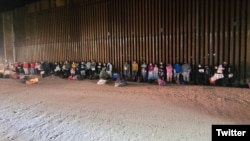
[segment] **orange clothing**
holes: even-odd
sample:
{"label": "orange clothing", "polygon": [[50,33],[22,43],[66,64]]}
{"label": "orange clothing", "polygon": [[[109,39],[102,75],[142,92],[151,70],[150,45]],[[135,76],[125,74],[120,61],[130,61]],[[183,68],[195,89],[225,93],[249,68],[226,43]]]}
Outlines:
{"label": "orange clothing", "polygon": [[133,63],[132,66],[132,71],[138,71],[138,64],[137,63]]}
{"label": "orange clothing", "polygon": [[29,68],[28,65],[28,63],[26,62],[23,63],[23,68]]}

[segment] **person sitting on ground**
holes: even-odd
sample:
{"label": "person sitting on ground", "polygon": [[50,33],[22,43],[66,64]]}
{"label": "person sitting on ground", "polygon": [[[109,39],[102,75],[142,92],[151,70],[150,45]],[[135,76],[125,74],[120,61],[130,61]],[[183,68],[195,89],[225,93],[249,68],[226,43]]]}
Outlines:
{"label": "person sitting on ground", "polygon": [[70,70],[70,73],[73,78],[75,75],[75,68],[72,67]]}
{"label": "person sitting on ground", "polygon": [[163,79],[159,78],[158,78],[157,82],[158,80],[158,85],[161,86],[165,86],[166,84],[166,83]]}
{"label": "person sitting on ground", "polygon": [[101,85],[102,84],[106,84],[108,77],[109,79],[109,75],[106,71],[106,69],[107,68],[103,67],[99,75],[99,81],[96,83]]}
{"label": "person sitting on ground", "polygon": [[122,79],[119,77],[118,77],[115,82],[115,87],[117,87],[126,86],[127,84],[128,83],[124,80],[120,80]]}

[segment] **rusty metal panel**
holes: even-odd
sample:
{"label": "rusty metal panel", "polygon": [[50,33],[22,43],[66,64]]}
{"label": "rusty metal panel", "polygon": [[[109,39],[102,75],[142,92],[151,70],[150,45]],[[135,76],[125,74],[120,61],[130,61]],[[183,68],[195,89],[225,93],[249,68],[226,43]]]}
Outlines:
{"label": "rusty metal panel", "polygon": [[229,9],[229,4],[231,3],[224,3],[225,6],[223,20],[224,18],[224,32],[223,30],[224,36],[224,56],[223,60],[224,60],[228,61],[229,57],[230,48],[229,47],[230,34],[228,33],[230,33],[228,29],[229,29],[229,25],[228,22],[230,17],[229,16],[230,10],[232,9]]}
{"label": "rusty metal panel", "polygon": [[45,0],[32,5],[28,5],[24,8],[14,12],[13,26],[15,35],[11,38],[15,39],[14,49],[12,55],[16,52],[15,57],[19,60],[23,60],[28,59],[36,61],[42,60],[53,61],[74,60],[76,61],[94,59],[97,61],[105,62],[110,61],[120,71],[125,60],[130,62],[134,59],[138,61],[145,60],[148,62],[158,63],[162,61],[166,63],[175,63],[176,61],[187,62],[194,64],[215,65],[225,60],[236,67],[237,72],[236,76],[240,84],[244,80],[249,79],[249,45],[250,47],[249,38],[249,1],[247,0],[185,0],[129,0],[125,1],[121,0],[88,0],[84,1],[78,0]]}
{"label": "rusty metal panel", "polygon": [[234,1],[233,1],[229,2],[230,13],[229,11],[228,15],[229,13],[229,26],[228,24],[229,28],[229,31],[230,35],[229,33],[230,38],[229,49],[230,52],[229,53],[230,58],[228,60],[231,64],[235,64],[233,60],[235,59],[232,57],[234,53],[234,45],[235,47],[234,42],[235,38],[233,33],[234,25],[234,13],[235,9],[233,8],[234,6]]}
{"label": "rusty metal panel", "polygon": [[210,4],[209,11],[209,21],[208,25],[209,23],[208,27],[209,29],[208,33],[209,31],[208,47],[208,65],[211,66],[214,64],[214,40],[215,26],[214,22],[215,24],[215,9],[213,5],[214,5],[214,1],[210,1],[209,6]]}
{"label": "rusty metal panel", "polygon": [[246,41],[247,37],[246,39],[247,24],[246,19],[247,21],[247,9],[246,4],[247,6],[247,1],[241,1],[240,6],[241,8],[240,13],[239,17],[240,15],[239,27],[240,25],[239,32],[240,32],[239,37],[240,41],[239,48],[239,62],[240,66],[239,71],[240,83],[245,83],[247,82],[243,79],[246,79],[246,74],[243,73],[246,71],[246,64],[244,62],[246,58],[245,54],[246,50],[245,51],[246,47]]}
{"label": "rusty metal panel", "polygon": [[209,43],[210,33],[209,25],[208,23],[210,22],[209,13],[210,15],[209,11],[210,13],[209,8],[210,8],[209,1],[210,0],[205,0],[204,3],[205,4],[204,9],[204,49],[203,53],[204,59],[204,64],[209,64],[209,54],[208,50],[209,46],[208,47]]}
{"label": "rusty metal panel", "polygon": [[7,63],[13,63],[15,61],[15,57],[13,53],[14,49],[14,39],[15,41],[14,37],[13,24],[13,14],[12,12],[8,12],[3,14],[2,13],[2,18],[3,24],[2,22],[3,27],[2,25],[3,31],[3,39],[2,43],[3,41],[4,53],[4,62]]}
{"label": "rusty metal panel", "polygon": [[41,3],[41,10],[44,10],[49,9],[50,5],[50,0],[42,0]]}
{"label": "rusty metal panel", "polygon": [[244,64],[246,65],[244,73],[245,75],[244,74],[244,79],[242,80],[249,81],[250,81],[250,58],[249,60],[250,56],[250,12],[249,8],[250,6],[250,2],[246,0],[246,23],[245,38],[246,46],[244,47],[245,53],[244,57],[245,55]]}
{"label": "rusty metal panel", "polygon": [[[240,45],[239,47],[240,43],[240,24],[239,26],[240,20],[240,13],[241,7],[239,7],[240,5],[240,1],[238,1],[236,0],[235,3],[234,7],[235,5],[234,21],[234,42],[235,40],[234,45],[234,55],[233,55],[235,64],[237,71],[237,75],[241,75],[239,74],[240,70],[239,57],[238,55],[240,55],[239,53]],[[237,81],[239,81],[238,79]]]}
{"label": "rusty metal panel", "polygon": [[66,2],[65,0],[55,0],[55,4],[57,7],[64,6]]}
{"label": "rusty metal panel", "polygon": [[[3,63],[5,59],[4,58],[4,39],[3,41],[4,37],[3,32],[3,27],[2,29],[3,25],[3,19],[4,18],[0,18],[0,64],[2,64]],[[0,16],[2,17],[2,15]]]}
{"label": "rusty metal panel", "polygon": [[[186,21],[186,30],[185,30],[187,35],[186,36],[186,47],[188,51],[186,58],[188,63],[193,64],[194,64],[192,56],[193,56],[193,54],[194,46],[192,45],[193,33],[193,23],[192,25],[193,15],[192,11],[193,9],[193,2],[192,0],[188,0],[184,6],[185,8],[185,5],[189,5],[186,8],[186,12],[183,13],[186,13],[186,17],[185,15]],[[185,44],[184,45],[185,47]]]}

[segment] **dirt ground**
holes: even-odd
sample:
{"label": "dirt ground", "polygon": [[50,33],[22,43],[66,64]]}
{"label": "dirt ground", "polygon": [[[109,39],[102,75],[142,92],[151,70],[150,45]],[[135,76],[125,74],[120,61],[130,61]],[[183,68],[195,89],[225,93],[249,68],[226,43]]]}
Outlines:
{"label": "dirt ground", "polygon": [[112,81],[105,85],[96,85],[97,80],[85,80],[81,81],[75,80],[66,80],[54,77],[40,78],[38,84],[27,85],[22,83],[18,80],[10,79],[0,79],[0,141],[10,140],[19,141],[79,141],[164,141],[211,141],[211,126],[214,124],[250,124],[250,89],[209,86],[185,85],[169,84],[166,86],[159,86],[155,84],[150,84],[131,82],[125,87],[114,87],[114,82]]}

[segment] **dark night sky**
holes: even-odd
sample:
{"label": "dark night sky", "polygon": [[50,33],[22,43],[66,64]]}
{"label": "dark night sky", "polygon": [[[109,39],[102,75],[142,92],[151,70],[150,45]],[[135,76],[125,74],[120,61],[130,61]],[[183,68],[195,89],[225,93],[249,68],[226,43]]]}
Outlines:
{"label": "dark night sky", "polygon": [[15,9],[15,8],[24,6],[26,4],[31,3],[39,0],[0,0],[0,13],[11,10]]}

